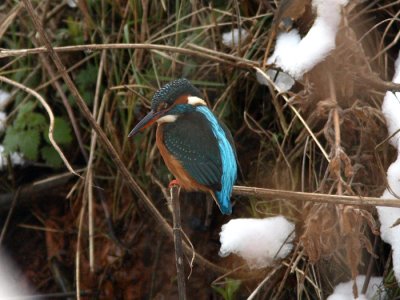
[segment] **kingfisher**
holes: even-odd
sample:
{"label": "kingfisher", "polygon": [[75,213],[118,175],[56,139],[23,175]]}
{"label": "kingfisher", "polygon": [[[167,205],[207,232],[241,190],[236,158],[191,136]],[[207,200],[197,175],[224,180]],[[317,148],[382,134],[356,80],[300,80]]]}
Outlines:
{"label": "kingfisher", "polygon": [[133,128],[128,137],[132,137],[139,132],[157,122],[156,143],[162,157],[167,167],[177,180],[178,184],[186,191],[201,191],[210,193],[223,214],[231,214],[232,208],[230,199],[233,186],[237,177],[237,155],[232,136],[228,129],[208,107],[199,90],[183,77],[165,85],[154,94],[151,103],[151,111]]}

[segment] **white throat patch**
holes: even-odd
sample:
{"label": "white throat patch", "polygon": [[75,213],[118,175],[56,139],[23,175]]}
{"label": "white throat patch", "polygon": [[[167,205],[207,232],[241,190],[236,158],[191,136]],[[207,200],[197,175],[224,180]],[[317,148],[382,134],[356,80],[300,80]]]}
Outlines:
{"label": "white throat patch", "polygon": [[171,123],[176,121],[178,117],[177,115],[167,115],[162,117],[158,119],[157,118],[157,122],[158,124],[167,123]]}
{"label": "white throat patch", "polygon": [[206,102],[202,99],[198,97],[194,96],[190,96],[186,99],[188,99],[188,104],[195,106],[202,105],[207,106]]}

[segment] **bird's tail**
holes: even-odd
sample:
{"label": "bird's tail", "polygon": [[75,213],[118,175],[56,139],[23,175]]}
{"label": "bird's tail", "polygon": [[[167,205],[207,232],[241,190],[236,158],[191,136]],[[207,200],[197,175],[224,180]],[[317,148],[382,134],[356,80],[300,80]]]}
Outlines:
{"label": "bird's tail", "polygon": [[222,214],[229,215],[232,213],[232,207],[230,199],[230,195],[231,194],[227,195],[221,191],[216,191],[218,192],[212,192],[211,194],[213,198],[220,210]]}

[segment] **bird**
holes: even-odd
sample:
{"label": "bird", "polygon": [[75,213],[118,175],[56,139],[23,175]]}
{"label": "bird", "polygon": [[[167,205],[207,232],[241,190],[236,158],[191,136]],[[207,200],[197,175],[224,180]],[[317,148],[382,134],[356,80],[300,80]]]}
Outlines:
{"label": "bird", "polygon": [[136,124],[127,137],[132,137],[157,122],[156,144],[167,167],[174,176],[180,187],[187,191],[199,191],[210,193],[218,206],[222,214],[231,214],[232,210],[231,197],[233,186],[237,178],[237,171],[238,167],[236,150],[233,138],[229,130],[208,107],[199,90],[186,78],[181,78],[172,81],[163,86],[153,95],[150,112]]}

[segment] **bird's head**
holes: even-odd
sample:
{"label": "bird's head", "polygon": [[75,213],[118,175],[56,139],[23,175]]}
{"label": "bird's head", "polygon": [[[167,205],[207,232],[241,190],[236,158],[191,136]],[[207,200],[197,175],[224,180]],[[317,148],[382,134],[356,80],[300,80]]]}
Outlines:
{"label": "bird's head", "polygon": [[156,122],[160,123],[169,122],[173,122],[183,113],[193,110],[195,106],[202,105],[206,105],[206,102],[201,97],[200,91],[195,87],[185,78],[181,78],[168,83],[155,93],[152,99],[151,110],[132,130],[129,134],[130,138],[140,131],[150,126]]}

